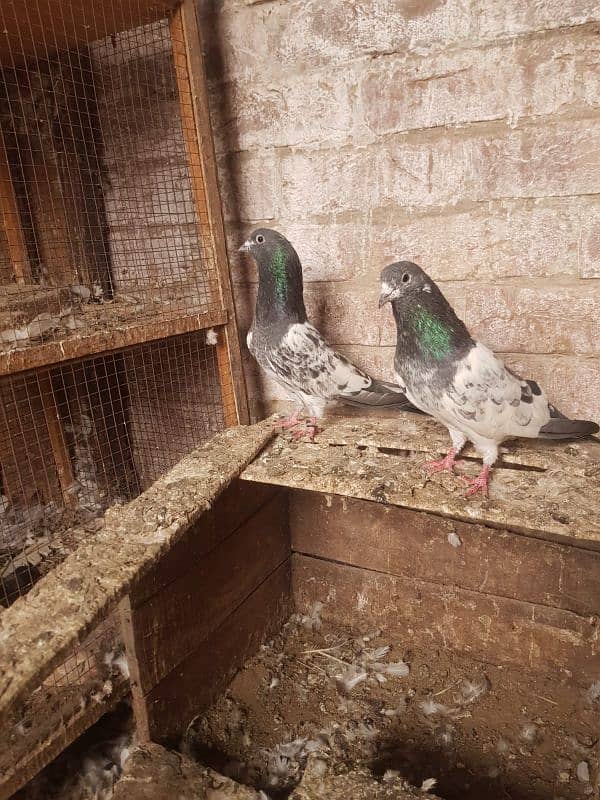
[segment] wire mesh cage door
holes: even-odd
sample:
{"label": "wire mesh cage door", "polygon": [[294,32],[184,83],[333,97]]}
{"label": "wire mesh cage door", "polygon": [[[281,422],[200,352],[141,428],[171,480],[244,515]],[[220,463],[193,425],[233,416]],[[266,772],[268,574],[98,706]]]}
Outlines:
{"label": "wire mesh cage door", "polygon": [[[1,0],[0,13],[0,611],[28,593],[29,588],[102,526],[102,515],[109,506],[132,499],[201,442],[227,426],[247,422],[248,413],[226,251],[197,14],[193,0],[176,4],[168,0],[67,0]],[[0,761],[0,798],[9,796],[127,691],[127,679],[113,668],[122,650],[118,619],[110,617],[49,676],[42,676],[30,704],[16,710]]]}

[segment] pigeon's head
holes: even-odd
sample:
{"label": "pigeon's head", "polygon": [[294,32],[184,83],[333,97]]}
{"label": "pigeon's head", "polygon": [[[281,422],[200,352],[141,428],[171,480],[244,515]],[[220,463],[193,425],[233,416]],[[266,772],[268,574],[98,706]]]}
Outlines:
{"label": "pigeon's head", "polygon": [[382,271],[380,276],[381,284],[381,291],[379,299],[379,308],[383,307],[386,303],[409,298],[424,292],[431,294],[434,289],[435,285],[423,270],[416,264],[406,261],[401,261],[386,266]]}
{"label": "pigeon's head", "polygon": [[287,316],[294,315],[299,319],[306,319],[303,298],[303,284],[301,263],[295,250],[289,241],[277,231],[266,228],[260,228],[255,230],[238,250],[249,253],[257,263],[259,276],[258,304],[265,313],[271,305],[280,309],[284,309]]}
{"label": "pigeon's head", "polygon": [[258,265],[270,263],[278,249],[282,250],[285,253],[294,252],[292,246],[286,238],[275,230],[267,228],[259,228],[254,230],[247,240],[239,247],[239,252],[247,252],[255,259]]}

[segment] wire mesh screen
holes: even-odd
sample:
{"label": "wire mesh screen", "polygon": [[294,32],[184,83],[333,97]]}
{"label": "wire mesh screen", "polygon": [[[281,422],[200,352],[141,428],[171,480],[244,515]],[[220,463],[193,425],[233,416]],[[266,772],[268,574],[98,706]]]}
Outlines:
{"label": "wire mesh screen", "polygon": [[82,538],[98,530],[97,518],[112,504],[126,502],[147,487],[188,452],[225,426],[216,345],[217,332],[211,330],[181,335],[25,375],[17,375],[0,380],[0,604],[7,606],[73,549]]}
{"label": "wire mesh screen", "polygon": [[[187,35],[181,13],[168,7],[170,0],[9,0],[0,4],[0,614],[85,540],[99,532],[106,508],[132,499],[192,449],[237,418],[225,330],[226,319],[202,165],[211,136],[197,133]],[[104,621],[14,712],[0,760],[0,795],[34,773],[126,691],[127,677],[116,617]]]}

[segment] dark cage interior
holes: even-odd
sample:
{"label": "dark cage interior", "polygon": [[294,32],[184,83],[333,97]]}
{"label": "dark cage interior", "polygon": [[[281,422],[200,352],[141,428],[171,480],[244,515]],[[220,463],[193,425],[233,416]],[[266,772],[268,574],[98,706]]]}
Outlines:
{"label": "dark cage interior", "polygon": [[[134,0],[93,2],[38,0],[0,3],[0,606],[9,607],[70,553],[101,531],[106,508],[132,500],[192,449],[221,429],[245,419],[245,402],[207,106],[201,50],[194,4]],[[126,670],[118,668],[121,646],[118,617],[112,614],[15,710],[0,767],[0,798],[13,791],[124,695],[128,685]]]}

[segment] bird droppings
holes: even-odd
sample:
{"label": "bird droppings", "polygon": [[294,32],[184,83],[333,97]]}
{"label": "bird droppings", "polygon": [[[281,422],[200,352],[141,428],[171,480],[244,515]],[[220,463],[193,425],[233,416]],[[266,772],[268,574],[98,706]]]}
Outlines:
{"label": "bird droppings", "polygon": [[590,779],[589,769],[589,765],[584,760],[578,763],[576,770],[576,774],[579,781],[584,783],[588,783]]}
{"label": "bird droppings", "polygon": [[[482,664],[441,647],[415,648],[408,630],[404,640],[387,638],[385,630],[352,629],[331,620],[326,603],[319,610],[320,628],[304,625],[303,620],[314,615],[314,604],[291,618],[281,633],[249,660],[220,698],[191,725],[181,747],[200,762],[276,799],[305,800],[431,796],[430,792],[451,800],[504,800],[508,796],[522,800],[554,798],[556,785],[561,784],[561,800],[578,800],[584,784],[574,778],[579,761],[589,764],[590,786],[598,768],[597,727],[595,711],[583,703],[582,694],[567,677],[538,676],[515,669]],[[344,795],[333,779],[341,775],[371,789],[364,796],[359,788]],[[573,776],[569,782],[561,783],[561,771]],[[587,741],[592,745],[583,755],[579,750]],[[406,794],[380,794],[385,788]],[[331,795],[311,791],[319,785]]]}

